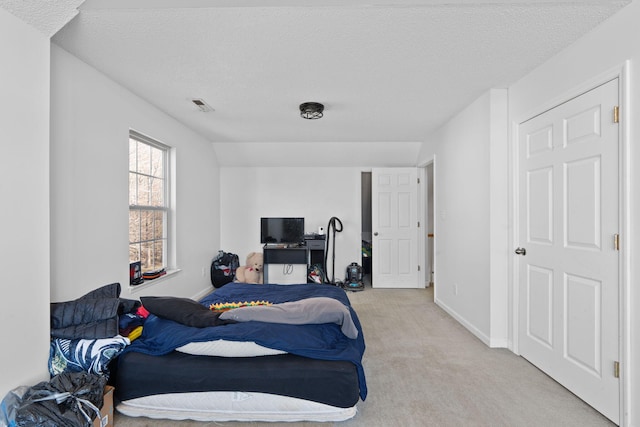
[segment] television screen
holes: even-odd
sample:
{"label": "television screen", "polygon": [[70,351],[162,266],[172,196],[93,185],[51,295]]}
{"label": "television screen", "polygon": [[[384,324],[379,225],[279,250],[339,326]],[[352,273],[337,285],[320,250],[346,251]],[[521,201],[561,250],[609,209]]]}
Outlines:
{"label": "television screen", "polygon": [[304,218],[263,218],[261,220],[261,243],[266,244],[298,244],[304,241]]}

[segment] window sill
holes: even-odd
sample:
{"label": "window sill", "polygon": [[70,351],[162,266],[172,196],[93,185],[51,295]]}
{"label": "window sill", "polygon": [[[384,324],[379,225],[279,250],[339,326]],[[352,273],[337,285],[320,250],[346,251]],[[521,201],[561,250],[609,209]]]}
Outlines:
{"label": "window sill", "polygon": [[129,285],[129,290],[131,294],[137,293],[141,290],[149,288],[158,283],[165,281],[171,277],[172,277],[179,273],[182,269],[173,269],[169,270],[168,269],[166,274],[155,279],[145,280],[143,284],[133,286]]}

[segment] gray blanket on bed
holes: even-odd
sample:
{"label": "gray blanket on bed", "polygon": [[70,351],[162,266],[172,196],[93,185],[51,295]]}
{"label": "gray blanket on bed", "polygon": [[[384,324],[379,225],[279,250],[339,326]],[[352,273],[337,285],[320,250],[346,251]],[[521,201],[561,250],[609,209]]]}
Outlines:
{"label": "gray blanket on bed", "polygon": [[271,305],[265,305],[241,307],[224,312],[220,315],[220,319],[233,320],[240,322],[257,321],[273,323],[296,324],[311,324],[334,323],[340,325],[342,331],[347,338],[355,339],[358,335],[358,331],[351,317],[350,312],[346,306],[336,299],[325,297],[314,297],[300,300]]}

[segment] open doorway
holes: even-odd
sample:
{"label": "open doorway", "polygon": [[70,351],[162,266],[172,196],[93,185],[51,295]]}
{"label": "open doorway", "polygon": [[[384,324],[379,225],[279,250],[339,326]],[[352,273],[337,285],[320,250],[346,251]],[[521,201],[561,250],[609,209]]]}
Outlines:
{"label": "open doorway", "polygon": [[426,287],[434,286],[435,283],[434,278],[434,252],[435,244],[434,221],[434,164],[433,161],[425,165],[425,184],[424,188],[425,194],[425,220],[426,228],[425,255],[425,264],[426,268],[425,283]]}
{"label": "open doorway", "polygon": [[421,247],[419,263],[424,266],[423,285],[435,300],[436,267],[435,208],[435,156],[424,163],[418,165],[419,175],[421,182],[419,188],[419,201],[418,205],[420,222],[424,225],[419,228],[419,243]]}
{"label": "open doorway", "polygon": [[420,182],[424,180],[425,165],[418,167],[373,168],[371,172],[361,172],[362,258],[365,282],[373,287],[388,288],[427,288],[427,277],[431,267],[425,268],[425,210],[424,205],[425,193]]}
{"label": "open doorway", "polygon": [[362,216],[361,221],[362,227],[361,231],[362,249],[362,257],[361,262],[363,267],[364,281],[366,286],[371,286],[372,250],[372,196],[371,192],[372,188],[372,172],[361,172],[361,214]]}

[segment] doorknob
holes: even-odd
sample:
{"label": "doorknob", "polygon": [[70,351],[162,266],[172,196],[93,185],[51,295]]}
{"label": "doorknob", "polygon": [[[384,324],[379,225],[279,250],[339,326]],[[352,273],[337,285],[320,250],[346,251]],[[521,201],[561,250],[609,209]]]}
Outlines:
{"label": "doorknob", "polygon": [[516,254],[525,256],[526,254],[526,249],[524,248],[520,248],[520,247],[515,250],[515,252]]}
{"label": "doorknob", "polygon": [[374,236],[378,236],[378,232],[374,232]]}

